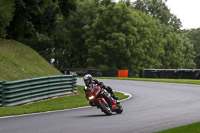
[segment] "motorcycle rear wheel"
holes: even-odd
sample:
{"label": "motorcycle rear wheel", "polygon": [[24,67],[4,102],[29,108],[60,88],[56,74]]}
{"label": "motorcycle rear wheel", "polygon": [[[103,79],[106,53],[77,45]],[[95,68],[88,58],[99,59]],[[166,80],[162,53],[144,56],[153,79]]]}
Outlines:
{"label": "motorcycle rear wheel", "polygon": [[112,112],[108,104],[108,106],[107,106],[99,99],[97,102],[98,107],[107,115],[112,115]]}

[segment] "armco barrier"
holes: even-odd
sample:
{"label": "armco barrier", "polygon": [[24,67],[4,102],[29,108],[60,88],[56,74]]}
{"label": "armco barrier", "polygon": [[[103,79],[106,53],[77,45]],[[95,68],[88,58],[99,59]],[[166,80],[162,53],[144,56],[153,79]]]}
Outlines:
{"label": "armco barrier", "polygon": [[0,81],[0,107],[2,104],[2,85],[3,81]]}
{"label": "armco barrier", "polygon": [[72,74],[74,75],[67,75],[49,76],[22,80],[6,82],[3,82],[2,91],[2,106],[13,106],[27,103],[35,101],[49,98],[62,95],[69,94],[76,92],[77,88],[76,87],[76,74]]}
{"label": "armco barrier", "polygon": [[142,69],[144,70],[140,71],[140,78],[159,78],[176,79],[200,79],[200,69]]}

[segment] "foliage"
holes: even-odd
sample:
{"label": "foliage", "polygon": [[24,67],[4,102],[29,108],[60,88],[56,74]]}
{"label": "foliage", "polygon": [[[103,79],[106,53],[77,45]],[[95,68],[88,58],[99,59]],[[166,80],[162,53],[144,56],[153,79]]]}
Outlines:
{"label": "foliage", "polygon": [[179,35],[174,33],[168,33],[165,40],[164,44],[165,54],[162,59],[163,68],[168,69],[166,68],[170,69],[169,68],[175,69],[177,68],[182,69],[184,66],[185,61],[184,60],[183,49],[183,45],[181,41],[181,39]]}
{"label": "foliage", "polygon": [[[62,47],[58,48],[56,48],[54,54],[58,57],[53,57],[57,60],[54,63],[54,65],[58,68],[73,68],[86,67],[87,53],[87,47],[85,44],[84,33],[85,33],[84,29],[87,29],[87,27],[91,26],[93,22],[93,19],[96,18],[96,15],[98,7],[97,8],[98,3],[92,0],[85,0],[87,1],[79,2],[77,5],[77,10],[70,15],[68,22],[67,20],[66,28],[66,32],[62,33],[62,32],[60,33],[64,35],[66,36],[65,39],[66,39],[65,43],[63,43]],[[60,29],[61,30],[60,28],[58,31],[58,33]]]}
{"label": "foliage", "polygon": [[141,69],[156,68],[172,68],[177,69],[183,68],[192,69],[196,67],[199,68],[199,62],[198,31],[180,31],[181,24],[180,20],[170,12],[170,10],[166,5],[166,0],[138,0],[132,3],[130,0],[121,0],[117,3],[112,0],[39,0],[35,1],[27,0],[12,0],[8,1],[2,0],[0,4],[2,12],[0,14],[2,18],[0,22],[0,37],[17,40],[26,44],[37,51],[41,55],[49,62],[50,62],[58,69],[91,68],[109,70],[125,69],[134,70],[137,74]]}
{"label": "foliage", "polygon": [[192,43],[192,40],[188,38],[187,34],[185,34],[184,31],[181,35],[183,43],[184,48],[183,51],[185,62],[184,68],[187,69],[194,69],[196,68],[196,64],[197,64],[199,63],[195,63],[195,58],[197,58],[196,55],[196,49],[194,47],[194,43]]}
{"label": "foliage", "polygon": [[129,8],[124,2],[119,2],[118,4],[114,3],[107,5],[100,5],[97,16],[92,25],[87,27],[86,36],[86,44],[88,48],[88,60],[87,58],[88,67],[92,68],[107,69],[134,69],[137,73],[140,69],[147,68],[183,68],[185,62],[183,52],[183,44],[180,37],[177,33],[173,32],[173,28],[161,23],[155,19],[152,18],[151,15],[145,14],[140,11],[134,11]]}
{"label": "foliage", "polygon": [[196,29],[186,30],[184,31],[186,35],[189,39],[190,41],[194,46],[193,46],[196,53],[196,58],[194,60],[196,64],[196,68],[200,69],[200,28]]}
{"label": "foliage", "polygon": [[[130,60],[131,53],[130,50],[131,42],[136,41],[135,35],[135,31],[134,27],[131,27],[132,23],[128,21],[133,19],[133,18],[131,10],[127,8],[125,4],[118,5],[115,3],[111,3],[113,4],[107,5],[102,4],[99,8],[97,16],[92,25],[86,29],[86,44],[88,48],[88,57],[87,61],[88,67],[93,67],[103,69],[116,69],[124,67],[129,67],[125,64]],[[126,60],[127,62],[124,61]]]}
{"label": "foliage", "polygon": [[71,11],[76,10],[76,1],[74,0],[59,0],[59,4],[58,4],[62,13],[62,15],[66,17],[66,18],[70,15]]}
{"label": "foliage", "polygon": [[162,22],[167,25],[172,25],[175,31],[179,30],[181,26],[180,18],[179,20],[175,15],[171,14],[169,8],[167,7],[165,2],[168,0],[137,0],[137,1],[133,3],[133,9],[140,10],[146,13],[148,13],[154,18],[158,19]]}
{"label": "foliage", "polygon": [[36,31],[34,27],[34,23],[32,21],[33,17],[36,16],[37,16],[43,13],[48,5],[48,2],[51,0],[41,0],[33,1],[27,0],[29,1],[19,0],[15,0],[15,12],[12,20],[8,29],[8,38],[17,39],[15,40],[23,41],[24,38],[28,38],[33,35]]}
{"label": "foliage", "polygon": [[[64,44],[59,44],[57,43],[57,39],[55,34],[59,34],[61,33],[57,33],[57,28],[61,26],[63,26],[64,27],[58,29],[66,29],[66,24],[62,24],[72,11],[76,9],[76,1],[72,0],[39,0],[35,1],[29,0],[14,0],[15,10],[13,18],[7,30],[8,34],[6,38],[10,39],[14,39],[24,43],[31,47],[40,53],[43,57],[50,62],[52,58],[52,49],[55,49],[55,46],[59,45],[63,45]],[[67,32],[63,32],[64,35]]]}
{"label": "foliage", "polygon": [[13,0],[8,0],[10,1],[5,0],[1,0],[0,3],[0,38],[5,38],[7,34],[7,30],[6,29],[9,25],[13,18],[13,13],[15,9],[14,7],[14,3]]}

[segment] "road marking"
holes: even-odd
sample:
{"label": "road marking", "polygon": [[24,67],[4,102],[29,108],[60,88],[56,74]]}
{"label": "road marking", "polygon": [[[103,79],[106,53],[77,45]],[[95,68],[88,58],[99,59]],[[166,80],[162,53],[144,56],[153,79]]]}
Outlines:
{"label": "road marking", "polygon": [[123,95],[128,96],[128,98],[121,100],[120,101],[120,102],[128,100],[133,97],[132,96],[132,95],[128,93],[121,91],[116,91],[114,92],[119,92],[125,94]]}

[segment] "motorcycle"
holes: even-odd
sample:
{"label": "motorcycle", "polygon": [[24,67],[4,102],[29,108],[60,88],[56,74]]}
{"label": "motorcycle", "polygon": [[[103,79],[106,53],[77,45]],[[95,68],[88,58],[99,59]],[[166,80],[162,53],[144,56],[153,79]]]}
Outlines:
{"label": "motorcycle", "polygon": [[89,101],[94,105],[92,106],[97,106],[98,109],[99,107],[102,111],[103,112],[107,115],[112,115],[112,112],[117,112],[115,113],[119,114],[123,112],[123,109],[120,103],[121,102],[119,102],[111,97],[111,94],[109,93],[104,89],[99,86],[95,85],[91,86],[93,87],[90,87],[88,92],[86,96]]}

